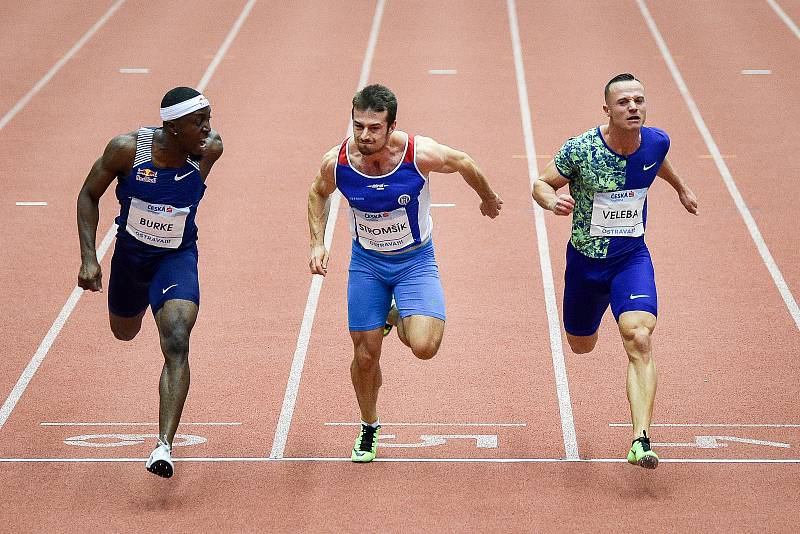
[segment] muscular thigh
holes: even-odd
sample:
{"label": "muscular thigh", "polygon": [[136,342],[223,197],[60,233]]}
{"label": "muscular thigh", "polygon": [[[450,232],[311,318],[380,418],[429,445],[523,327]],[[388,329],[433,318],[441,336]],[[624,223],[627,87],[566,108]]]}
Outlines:
{"label": "muscular thigh", "polygon": [[390,307],[391,297],[391,286],[375,263],[377,260],[368,256],[354,245],[348,275],[348,323],[350,332],[365,332],[383,327]]}
{"label": "muscular thigh", "polygon": [[432,245],[425,248],[408,260],[398,272],[393,281],[394,285],[393,293],[397,307],[402,318],[419,317],[416,321],[426,325],[443,325],[446,318],[444,293],[435,259]]}
{"label": "muscular thigh", "polygon": [[573,336],[590,336],[596,332],[610,301],[610,288],[605,279],[606,261],[587,257],[568,245],[565,278],[563,309],[564,326],[567,333]]}
{"label": "muscular thigh", "polygon": [[149,304],[148,291],[155,270],[153,262],[134,247],[129,246],[125,242],[117,241],[111,263],[111,267],[108,285],[108,306],[111,318],[112,328],[117,325],[123,328],[125,323],[130,323],[124,319],[131,319],[134,323],[137,318],[141,322],[141,315],[146,309]]}
{"label": "muscular thigh", "polygon": [[611,283],[611,309],[618,323],[623,313],[635,311],[648,313],[657,316],[657,292],[652,261],[647,248],[643,243],[642,247],[633,252],[620,263],[615,270]]}
{"label": "muscular thigh", "polygon": [[200,297],[198,271],[198,253],[196,247],[188,247],[168,254],[161,258],[149,288],[149,302],[154,316],[166,302],[173,300],[188,301],[199,307]]}

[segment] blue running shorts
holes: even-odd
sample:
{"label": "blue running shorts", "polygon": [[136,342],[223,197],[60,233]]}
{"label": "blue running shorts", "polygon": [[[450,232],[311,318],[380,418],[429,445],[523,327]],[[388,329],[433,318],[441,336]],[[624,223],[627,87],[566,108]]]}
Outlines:
{"label": "blue running shorts", "polygon": [[117,239],[111,263],[111,269],[108,286],[108,304],[110,312],[121,317],[133,317],[139,315],[149,305],[154,316],[167,300],[180,299],[192,301],[199,306],[198,253],[196,243],[184,248],[174,250],[145,248],[138,244],[131,244],[124,240]]}
{"label": "blue running shorts", "polygon": [[348,322],[350,331],[365,331],[383,327],[394,296],[401,317],[420,315],[434,317],[445,321],[445,306],[444,295],[434,254],[433,244],[430,240],[418,248],[404,253],[389,255],[367,250],[353,239],[348,285]]}
{"label": "blue running shorts", "polygon": [[589,336],[597,331],[603,315],[610,304],[614,317],[618,321],[621,314],[628,311],[645,311],[657,316],[657,296],[653,266],[648,248],[642,240],[641,246],[625,254],[615,257],[599,259],[588,257],[579,252],[569,242],[567,246],[563,308],[564,326],[567,333],[576,336]]}

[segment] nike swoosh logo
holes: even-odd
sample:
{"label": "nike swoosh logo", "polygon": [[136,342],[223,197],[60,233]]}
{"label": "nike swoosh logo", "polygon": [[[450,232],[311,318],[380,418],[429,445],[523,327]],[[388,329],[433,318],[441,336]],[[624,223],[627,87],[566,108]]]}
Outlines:
{"label": "nike swoosh logo", "polygon": [[190,171],[182,175],[177,175],[174,177],[175,181],[179,181],[185,177],[191,174],[194,171]]}
{"label": "nike swoosh logo", "polygon": [[174,284],[164,289],[162,289],[162,294],[164,294],[168,291],[174,287],[175,287],[179,284]]}
{"label": "nike swoosh logo", "polygon": [[653,163],[648,166],[646,164],[643,169],[645,171],[649,170],[651,168],[656,165],[656,162]]}
{"label": "nike swoosh logo", "polygon": [[649,297],[649,295],[645,294],[635,295],[631,294],[628,298],[632,300],[640,298]]}

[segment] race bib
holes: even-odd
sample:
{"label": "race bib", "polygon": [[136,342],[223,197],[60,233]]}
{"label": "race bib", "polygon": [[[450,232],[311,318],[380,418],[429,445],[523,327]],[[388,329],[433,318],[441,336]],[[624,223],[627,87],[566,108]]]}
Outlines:
{"label": "race bib", "polygon": [[390,212],[364,212],[353,208],[355,219],[356,232],[360,244],[367,249],[379,251],[393,251],[401,249],[414,243],[414,239],[411,230],[406,208],[400,208]]}
{"label": "race bib", "polygon": [[596,237],[612,237],[616,236],[637,237],[644,235],[644,221],[643,210],[648,188],[638,189],[595,193],[592,212],[590,235]]}
{"label": "race bib", "polygon": [[163,204],[152,204],[132,197],[126,227],[126,231],[139,241],[157,247],[175,249],[179,247],[182,242],[186,220],[190,212],[190,207],[178,208]]}

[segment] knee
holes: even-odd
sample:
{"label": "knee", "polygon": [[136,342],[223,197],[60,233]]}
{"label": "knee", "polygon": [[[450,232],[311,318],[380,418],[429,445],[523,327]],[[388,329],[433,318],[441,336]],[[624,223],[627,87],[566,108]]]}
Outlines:
{"label": "knee", "polygon": [[628,355],[630,361],[641,361],[645,363],[649,362],[651,354],[651,333],[650,329],[643,327],[633,327],[622,330],[622,335]]}
{"label": "knee", "polygon": [[117,325],[112,324],[111,327],[112,332],[115,338],[122,341],[130,341],[134,339],[139,332],[139,328],[134,329],[121,327]]}
{"label": "knee", "polygon": [[354,363],[360,371],[368,372],[378,365],[380,355],[362,348],[362,350],[355,349],[354,358]]}
{"label": "knee", "polygon": [[591,352],[595,347],[598,339],[597,335],[589,336],[574,336],[567,334],[567,340],[573,353],[578,354],[585,354]]}
{"label": "knee", "polygon": [[571,349],[573,353],[578,354],[586,354],[591,352],[595,348],[596,341],[579,341],[569,340],[569,344]]}
{"label": "knee", "polygon": [[189,329],[179,324],[172,324],[162,329],[161,336],[161,345],[166,360],[181,363],[188,359],[189,345]]}
{"label": "knee", "polygon": [[412,343],[411,349],[415,357],[422,360],[428,360],[434,357],[438,353],[440,342],[432,341],[427,341],[423,343]]}

